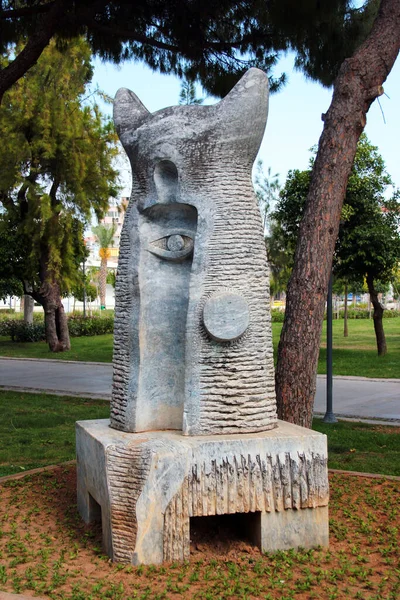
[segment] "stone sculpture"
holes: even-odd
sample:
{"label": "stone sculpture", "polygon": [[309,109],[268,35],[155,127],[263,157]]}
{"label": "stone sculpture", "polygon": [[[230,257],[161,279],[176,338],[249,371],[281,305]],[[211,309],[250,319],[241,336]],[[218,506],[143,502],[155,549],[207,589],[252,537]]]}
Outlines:
{"label": "stone sculpture", "polygon": [[184,434],[244,433],[268,430],[276,426],[267,262],[260,215],[255,199],[251,178],[251,169],[262,139],[267,118],[268,80],[260,70],[250,70],[225,99],[215,106],[185,106],[169,108],[150,114],[132,92],[122,88],[117,94],[114,107],[115,124],[132,165],[133,189],[122,232],[116,291],[116,319],[114,357],[114,381],[111,414],[112,427],[130,432],[157,429],[183,430]]}
{"label": "stone sculpture", "polygon": [[262,550],[327,544],[327,513],[328,493],[325,436],[277,420],[276,413],[267,262],[261,222],[251,181],[251,171],[265,128],[268,104],[268,79],[262,71],[251,69],[225,98],[215,106],[176,106],[150,114],[133,92],[122,88],[116,95],[113,117],[122,143],[130,159],[133,175],[132,194],[122,230],[116,292],[114,368],[110,423],[99,421],[77,423],[78,507],[86,522],[101,514],[105,547],[112,559],[136,564],[188,559],[190,517],[234,513],[247,513],[251,533]]}

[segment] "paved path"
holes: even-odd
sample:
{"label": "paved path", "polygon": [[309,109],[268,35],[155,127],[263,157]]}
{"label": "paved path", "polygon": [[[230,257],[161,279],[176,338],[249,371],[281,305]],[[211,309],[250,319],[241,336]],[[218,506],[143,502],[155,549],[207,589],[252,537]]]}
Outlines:
{"label": "paved path", "polygon": [[22,389],[31,391],[40,390],[50,392],[84,396],[89,397],[109,399],[111,390],[112,372],[111,364],[105,363],[88,363],[57,360],[4,359],[0,357],[0,388],[15,389]]}
{"label": "paved path", "polygon": [[[70,362],[58,360],[36,360],[4,359],[0,358],[0,388],[30,391],[42,390],[42,391],[106,399],[110,398],[112,369],[109,363],[88,363]],[[400,425],[400,380],[371,379],[350,377],[335,377],[333,386],[334,400],[334,411],[337,416],[358,417],[364,419],[379,419],[383,421],[394,421]],[[315,403],[315,413],[325,414],[326,401],[325,397],[326,381],[325,376],[318,376],[317,391]]]}
{"label": "paved path", "polygon": [[[365,419],[379,419],[385,421],[396,421],[400,426],[400,380],[389,379],[370,379],[358,377],[334,377],[333,386],[333,409],[336,416],[358,417]],[[317,390],[313,412],[325,414],[326,408],[326,376],[317,376]]]}

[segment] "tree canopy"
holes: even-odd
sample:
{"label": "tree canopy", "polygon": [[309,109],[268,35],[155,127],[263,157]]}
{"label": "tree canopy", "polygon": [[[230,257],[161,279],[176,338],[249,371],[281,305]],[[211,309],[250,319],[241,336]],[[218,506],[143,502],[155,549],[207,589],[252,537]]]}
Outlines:
{"label": "tree canopy", "polygon": [[[361,283],[366,280],[374,306],[375,320],[382,320],[377,293],[380,284],[391,282],[394,278],[400,261],[400,209],[399,194],[397,190],[390,199],[386,197],[391,181],[383,160],[377,148],[369,142],[367,137],[364,133],[359,141],[353,167],[348,181],[334,257],[333,266],[334,274],[346,281],[357,281]],[[281,194],[276,210],[272,215],[275,226],[268,241],[269,246],[275,247],[280,243],[281,249],[285,249],[285,258],[293,266],[298,233],[310,186],[311,170],[302,172],[295,170],[290,172]],[[378,351],[382,355],[387,350],[380,346],[380,337],[384,345],[382,324],[378,326],[377,339]]]}
{"label": "tree canopy", "polygon": [[[199,80],[208,93],[223,96],[250,66],[257,66],[269,73],[276,62],[277,53],[291,49],[296,53],[296,63],[309,77],[319,80],[325,85],[331,85],[343,60],[350,55],[369,32],[379,4],[378,0],[368,0],[359,8],[355,8],[351,0],[332,0],[326,3],[315,0],[240,0],[177,0],[170,2],[147,0],[110,2],[105,0],[18,0],[0,0],[0,53],[5,53],[22,37],[27,41],[24,49],[17,53],[14,60],[0,72],[0,96],[35,63],[51,39],[56,35],[60,46],[65,39],[85,35],[93,53],[103,59],[118,62],[129,59],[142,61],[155,70]],[[272,89],[277,88],[283,79],[271,79]]]}
{"label": "tree canopy", "polygon": [[117,173],[112,162],[117,153],[116,136],[111,122],[104,120],[97,106],[81,103],[85,89],[91,78],[90,48],[82,38],[65,44],[62,53],[53,41],[42,55],[38,63],[6,94],[4,103],[0,108],[0,131],[2,142],[0,149],[0,199],[3,209],[1,216],[2,224],[12,238],[13,260],[0,268],[7,270],[6,277],[15,276],[24,284],[24,289],[46,308],[46,328],[50,331],[50,314],[54,315],[53,331],[60,331],[61,325],[56,323],[61,309],[61,296],[76,280],[78,267],[84,256],[83,230],[93,211],[100,217],[108,204],[109,197],[118,194]]}
{"label": "tree canopy", "polygon": [[[341,277],[351,279],[365,276],[368,270],[372,270],[377,278],[380,273],[382,281],[392,277],[394,266],[397,246],[390,247],[390,242],[397,237],[397,223],[400,216],[400,210],[397,191],[390,200],[386,196],[392,182],[378,148],[370,143],[366,135],[362,134],[358,145],[353,167],[348,180],[334,259],[334,272]],[[293,265],[299,227],[303,215],[310,184],[313,162],[312,158],[310,170],[304,171],[294,170],[289,172],[284,186],[281,191],[276,208],[271,215],[272,221],[276,223],[279,238]],[[379,237],[386,246],[375,253]],[[385,235],[380,235],[381,227],[383,226]],[[370,244],[372,239],[376,239],[376,243]]]}

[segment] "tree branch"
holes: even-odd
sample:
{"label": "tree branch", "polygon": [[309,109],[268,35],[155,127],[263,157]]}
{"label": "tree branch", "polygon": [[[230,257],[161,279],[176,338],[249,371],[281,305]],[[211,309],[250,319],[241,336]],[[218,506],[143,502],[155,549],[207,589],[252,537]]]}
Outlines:
{"label": "tree branch", "polygon": [[53,182],[51,186],[51,188],[49,194],[51,200],[51,204],[53,208],[57,205],[57,193],[60,183],[58,177],[56,177]]}
{"label": "tree branch", "polygon": [[174,52],[179,52],[179,47],[156,40],[153,38],[144,36],[137,33],[133,34],[131,30],[127,29],[112,27],[99,23],[94,19],[85,19],[85,25],[91,29],[111,37],[116,36],[124,38],[129,41],[134,41],[143,44],[148,44],[157,48]]}
{"label": "tree branch", "polygon": [[[91,29],[103,34],[111,37],[116,36],[123,38],[127,41],[134,41],[143,44],[147,44],[159,49],[178,53],[182,53],[178,46],[160,41],[152,37],[145,36],[131,30],[113,26],[109,26],[101,24],[91,17],[84,19],[85,25]],[[244,44],[252,42],[254,43],[254,35],[249,34],[240,39],[234,41],[230,43],[222,40],[220,41],[208,42],[205,44],[207,48],[220,51],[221,52],[225,51],[226,52],[234,48],[239,48]],[[158,26],[154,26],[162,32],[164,30]]]}
{"label": "tree branch", "polygon": [[55,2],[48,2],[48,3],[34,6],[19,8],[20,9],[0,10],[0,20],[8,19],[12,19],[46,13],[51,9]]}
{"label": "tree branch", "polygon": [[10,211],[14,211],[16,207],[12,199],[6,192],[2,191],[1,193],[0,191],[0,201],[3,205],[5,207]]}
{"label": "tree branch", "polygon": [[68,0],[54,0],[50,9],[45,15],[42,21],[35,31],[30,37],[25,47],[15,59],[5,68],[0,71],[0,105],[4,94],[19,78],[23,76],[28,69],[36,63],[43,51],[58,28],[60,20],[69,3]]}

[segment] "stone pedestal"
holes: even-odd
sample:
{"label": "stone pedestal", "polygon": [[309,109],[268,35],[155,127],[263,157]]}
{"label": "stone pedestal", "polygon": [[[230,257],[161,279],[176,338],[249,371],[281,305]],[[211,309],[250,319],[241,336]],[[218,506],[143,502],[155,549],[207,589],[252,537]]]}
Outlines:
{"label": "stone pedestal", "polygon": [[159,564],[164,561],[187,560],[190,553],[190,518],[239,513],[248,514],[248,529],[262,552],[301,547],[328,546],[328,489],[326,436],[279,420],[277,428],[267,432],[243,435],[184,436],[181,432],[161,431],[131,434],[110,428],[108,420],[77,422],[78,492],[78,510],[86,522],[101,518],[105,551],[114,561],[136,564]]}

